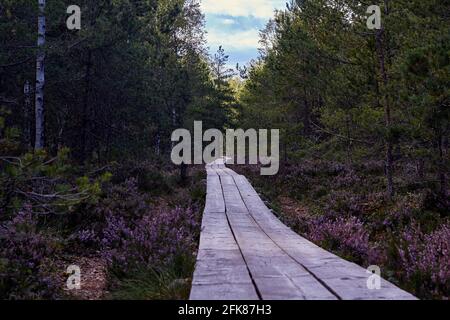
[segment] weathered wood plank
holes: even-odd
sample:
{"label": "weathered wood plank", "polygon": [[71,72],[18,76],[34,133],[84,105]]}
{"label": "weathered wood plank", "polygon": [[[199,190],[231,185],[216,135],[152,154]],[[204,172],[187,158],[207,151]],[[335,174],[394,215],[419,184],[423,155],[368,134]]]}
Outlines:
{"label": "weathered wood plank", "polygon": [[220,300],[224,299],[237,300],[255,300],[259,299],[246,265],[239,248],[230,229],[224,213],[206,213],[202,224],[203,228],[201,236],[199,250],[190,296],[190,300]]}
{"label": "weathered wood plank", "polygon": [[382,285],[380,290],[371,290],[367,288],[367,280],[369,275],[365,269],[353,263],[347,261],[321,248],[300,236],[285,225],[279,221],[255,193],[254,189],[244,176],[234,177],[243,198],[251,214],[260,226],[274,242],[299,263],[310,271],[342,299],[415,299],[414,296],[400,289],[394,285],[382,279]]}
{"label": "weathered wood plank", "polygon": [[259,298],[238,245],[229,226],[227,218],[225,214],[225,204],[219,177],[213,172],[209,172],[207,179],[207,192],[205,208],[202,223],[202,229],[197,260],[190,296],[190,300],[257,300]]}
{"label": "weathered wood plank", "polygon": [[226,208],[227,212],[240,213],[247,213],[248,211],[241,196],[232,176],[226,175],[221,175],[220,178],[222,186],[225,203]]}
{"label": "weathered wood plank", "polygon": [[203,285],[193,284],[191,291],[190,300],[258,300],[258,296],[256,295],[254,286],[251,284],[232,284],[225,283],[221,284],[217,284]]}
{"label": "weathered wood plank", "polygon": [[[299,264],[279,248],[259,227],[248,213],[235,213],[226,211],[233,231],[254,281],[263,299],[272,300],[277,300],[281,299],[285,300],[292,299],[296,300],[315,299],[333,300],[337,298],[315,279]],[[299,278],[307,279],[304,284],[298,281]]]}
{"label": "weathered wood plank", "polygon": [[[261,229],[249,214],[247,209],[234,180],[232,175],[225,174],[220,176],[226,207],[226,213],[231,227],[255,283],[263,299],[336,299],[336,297],[314,278],[301,266],[278,247]],[[291,280],[297,278],[309,278],[308,285],[308,290],[304,290],[301,283]]]}
{"label": "weathered wood plank", "polygon": [[343,259],[319,247],[297,234],[279,220],[267,207],[246,178],[225,167],[223,159],[219,159],[213,163],[205,166],[208,174],[206,203],[202,226],[200,244],[190,299],[222,300],[227,299],[259,299],[257,290],[263,299],[352,299],[415,299],[415,297],[383,279],[381,290],[368,290],[367,285],[368,274],[364,268]]}

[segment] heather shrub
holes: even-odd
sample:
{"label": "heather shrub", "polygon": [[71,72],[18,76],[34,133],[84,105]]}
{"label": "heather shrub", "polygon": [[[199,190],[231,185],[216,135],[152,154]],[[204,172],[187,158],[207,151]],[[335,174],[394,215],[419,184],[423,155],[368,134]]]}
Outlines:
{"label": "heather shrub", "polygon": [[[425,191],[414,193],[409,193],[402,196],[398,195],[396,201],[389,207],[391,208],[386,209],[384,214],[380,216],[380,220],[373,224],[372,228],[378,230],[381,236],[386,234],[393,235],[394,238],[399,238],[401,233],[405,230],[416,224],[419,225],[422,232],[427,233],[437,229],[445,222],[439,212],[427,208],[427,201],[429,193],[426,189]],[[396,243],[393,248],[394,254],[396,251]],[[393,242],[398,242],[398,239],[397,240]]]}
{"label": "heather shrub", "polygon": [[151,162],[141,162],[129,161],[115,167],[113,174],[113,182],[116,184],[120,184],[125,182],[130,179],[135,179],[139,190],[155,195],[160,195],[169,193],[172,189],[169,177],[164,174],[160,167]]}
{"label": "heather shrub", "polygon": [[137,269],[143,267],[156,267],[168,264],[176,256],[182,252],[194,252],[195,240],[199,231],[199,220],[196,216],[196,212],[193,208],[183,209],[178,207],[173,209],[165,208],[155,208],[142,217],[132,220],[126,219],[119,214],[110,213],[107,217],[107,223],[102,236],[101,242],[104,248],[104,254],[114,272],[119,275],[124,275]]}
{"label": "heather shrub", "polygon": [[294,165],[289,165],[285,166],[282,172],[284,176],[292,179],[296,179],[301,177],[310,179],[316,177],[334,177],[347,171],[346,167],[342,164],[336,162],[322,161],[317,161],[303,160],[303,161]]}
{"label": "heather shrub", "polygon": [[401,261],[401,265],[405,279],[416,293],[428,298],[450,298],[450,225],[446,224],[431,233],[424,233],[418,225],[414,224],[402,233],[399,254]]}
{"label": "heather shrub", "polygon": [[89,247],[96,247],[103,251],[112,268],[119,272],[125,273],[137,266],[154,266],[157,261],[164,263],[179,252],[179,250],[188,250],[192,249],[199,231],[199,210],[185,201],[186,208],[178,206],[173,208],[166,205],[152,203],[149,195],[139,191],[137,179],[130,179],[120,185],[114,185],[110,187],[105,198],[98,204],[91,222],[78,232],[73,238]]}
{"label": "heather shrub", "polygon": [[206,172],[203,167],[202,165],[201,168],[197,168],[193,170],[192,171],[192,178],[191,180],[192,182],[189,188],[189,193],[190,201],[194,203],[200,204],[204,204],[206,195]]}
{"label": "heather shrub", "polygon": [[356,185],[360,185],[361,183],[361,179],[356,173],[354,170],[346,170],[340,173],[332,179],[331,183],[334,187],[334,189],[348,188]]}
{"label": "heather shrub", "polygon": [[136,178],[131,178],[120,184],[109,184],[104,186],[104,195],[95,206],[83,211],[79,212],[77,216],[77,231],[70,235],[69,239],[73,247],[82,245],[86,250],[98,250],[102,249],[102,245],[101,241],[102,235],[108,224],[108,217],[120,217],[123,219],[133,221],[140,218],[150,211],[151,208],[149,195],[139,191]]}
{"label": "heather shrub", "polygon": [[191,200],[193,194],[200,196],[204,191],[204,186],[194,184],[177,192],[176,196],[155,198],[140,189],[138,179],[131,178],[119,184],[111,184],[105,185],[104,195],[94,209],[86,217],[85,223],[80,223],[80,229],[70,237],[73,245],[83,246],[88,251],[100,253],[107,263],[108,271],[110,297],[114,299],[161,299],[172,298],[179,299],[188,297],[189,289],[189,279],[192,275],[195,258],[193,254],[196,248],[200,231],[200,211],[196,203]]}
{"label": "heather shrub", "polygon": [[326,198],[324,208],[329,215],[338,216],[346,215],[355,216],[361,216],[364,210],[363,204],[365,199],[365,195],[360,195],[347,191],[332,191]]}
{"label": "heather shrub", "polygon": [[85,248],[99,250],[108,263],[111,274],[118,278],[129,278],[131,274],[150,269],[157,270],[173,263],[178,255],[192,255],[195,249],[200,230],[200,210],[188,200],[189,196],[189,189],[178,194],[185,194],[183,202],[183,206],[172,206],[162,203],[153,203],[151,196],[140,191],[136,179],[132,178],[119,185],[109,185],[105,198],[100,201],[87,224],[71,237],[72,242],[82,244]]}
{"label": "heather shrub", "polygon": [[369,159],[361,163],[356,164],[356,168],[361,171],[367,173],[367,174],[382,175],[384,174],[385,166],[385,162],[381,160],[377,160]]}
{"label": "heather shrub", "polygon": [[96,212],[101,220],[104,221],[105,215],[111,212],[125,216],[128,218],[134,219],[137,217],[141,217],[148,212],[150,206],[151,198],[147,193],[144,193],[139,190],[137,179],[131,178],[118,185],[110,185],[105,192],[106,196],[100,202],[97,206]]}
{"label": "heather shrub", "polygon": [[52,262],[51,258],[55,256],[59,250],[59,246],[58,241],[48,235],[38,231],[37,220],[30,207],[25,207],[11,220],[7,222],[3,222],[0,227],[0,299],[50,299],[57,298],[60,294],[61,287],[58,285],[58,281],[53,275],[51,268]]}
{"label": "heather shrub", "polygon": [[366,229],[361,221],[355,217],[345,218],[339,217],[335,219],[329,218],[318,218],[310,222],[307,235],[312,241],[326,248],[337,252],[344,257],[355,262],[363,264],[371,263],[378,260],[378,250],[369,241],[369,233]]}

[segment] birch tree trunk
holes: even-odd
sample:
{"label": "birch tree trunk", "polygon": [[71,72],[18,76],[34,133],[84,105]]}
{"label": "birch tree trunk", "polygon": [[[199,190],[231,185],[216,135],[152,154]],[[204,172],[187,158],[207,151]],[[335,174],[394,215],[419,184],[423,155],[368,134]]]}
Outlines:
{"label": "birch tree trunk", "polygon": [[44,145],[44,97],[45,75],[45,50],[44,52],[45,38],[46,25],[45,10],[46,0],[38,0],[39,7],[38,28],[38,39],[37,43],[38,47],[38,51],[36,61],[36,78],[35,101],[35,150],[43,149]]}

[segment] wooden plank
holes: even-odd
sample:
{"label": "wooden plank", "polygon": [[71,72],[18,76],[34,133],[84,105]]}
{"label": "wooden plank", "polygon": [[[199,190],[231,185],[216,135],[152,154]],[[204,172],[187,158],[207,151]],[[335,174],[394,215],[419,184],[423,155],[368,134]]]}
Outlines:
{"label": "wooden plank", "polygon": [[[332,300],[338,299],[318,281],[314,278],[299,264],[279,248],[259,227],[248,213],[235,213],[226,211],[228,218],[236,239],[255,283],[263,299],[268,300],[296,300],[315,299]],[[307,280],[303,283],[298,279],[305,279]]]}
{"label": "wooden plank", "polygon": [[190,296],[190,300],[258,300],[259,298],[240,250],[235,240],[232,232],[229,226],[227,218],[225,214],[225,204],[219,177],[213,171],[208,175],[207,182],[207,192],[205,208],[203,217],[199,248]]}
{"label": "wooden plank", "polygon": [[220,212],[225,213],[225,204],[222,192],[222,188],[219,176],[215,175],[208,175],[207,180],[207,190],[205,206],[204,212],[211,212],[215,213]]}
{"label": "wooden plank", "polygon": [[217,194],[212,193],[208,193],[206,196],[206,200],[204,212],[211,212],[215,213],[220,212],[224,213],[225,211],[225,203],[223,197]]}
{"label": "wooden plank", "polygon": [[220,176],[226,208],[227,212],[238,213],[248,213],[247,207],[245,206],[244,202],[241,197],[238,189],[232,177],[228,175]]}
{"label": "wooden plank", "polygon": [[[273,300],[276,299],[338,299],[330,292],[318,281],[313,277],[300,265],[279,248],[260,228],[249,214],[247,209],[232,176],[226,175],[220,176],[225,201],[227,217],[237,242],[240,248],[254,281],[263,299]],[[304,286],[297,280],[302,278],[307,279]]]}
{"label": "wooden plank", "polygon": [[254,287],[252,284],[232,284],[222,283],[224,284],[201,285],[193,284],[191,291],[190,300],[258,300],[258,296],[256,295]]}
{"label": "wooden plank", "polygon": [[236,172],[228,168],[224,168],[223,171],[225,173],[231,176],[239,176]]}
{"label": "wooden plank", "polygon": [[225,213],[211,213],[205,212],[202,224],[202,229],[198,256],[193,279],[193,283],[190,295],[190,300],[221,300],[225,299],[238,300],[255,300],[259,299],[258,295],[254,286],[243,257],[230,229],[226,218]]}
{"label": "wooden plank", "polygon": [[377,299],[416,299],[415,297],[383,279],[381,289],[379,290],[371,290],[367,288],[367,280],[369,275],[364,268],[343,259],[321,248],[300,236],[282,223],[276,218],[259,197],[251,185],[244,176],[234,177],[234,178],[245,203],[249,209],[249,212],[258,224],[276,244],[280,246],[285,252],[318,278],[342,299]]}

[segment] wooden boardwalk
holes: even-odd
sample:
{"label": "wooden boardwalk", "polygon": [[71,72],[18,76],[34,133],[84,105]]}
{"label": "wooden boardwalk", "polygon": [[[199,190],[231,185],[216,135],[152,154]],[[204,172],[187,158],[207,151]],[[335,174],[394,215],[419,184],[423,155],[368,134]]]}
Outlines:
{"label": "wooden boardwalk", "polygon": [[304,239],[278,220],[266,206],[246,178],[225,167],[222,159],[207,165],[207,194],[199,249],[190,298],[192,300],[317,300],[392,299],[407,300],[416,298],[383,279],[379,290],[371,290],[367,288],[368,273],[364,268],[342,259]]}

